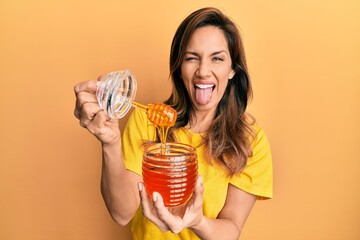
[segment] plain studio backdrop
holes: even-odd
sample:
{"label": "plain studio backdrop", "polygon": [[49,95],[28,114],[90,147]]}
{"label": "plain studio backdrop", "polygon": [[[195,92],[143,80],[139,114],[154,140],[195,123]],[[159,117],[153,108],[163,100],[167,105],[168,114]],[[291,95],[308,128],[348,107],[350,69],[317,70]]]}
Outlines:
{"label": "plain studio backdrop", "polygon": [[80,239],[101,240],[130,239],[130,227],[117,226],[109,216],[100,193],[101,152],[99,142],[80,126],[73,114],[75,99],[72,87],[78,82],[90,80],[114,70],[131,69],[138,78],[137,101],[144,103],[164,101],[170,94],[168,63],[171,40],[177,27],[186,16],[200,7],[211,6],[218,7],[238,24],[243,37],[254,90],[254,98],[249,109],[266,132],[271,143],[274,165],[274,199],[257,202],[245,226],[241,239],[296,240],[310,239],[323,240],[360,240],[360,66],[360,2],[356,0],[338,1],[334,0],[252,1],[200,1],[183,0],[126,1],[116,0],[93,1],[75,0],[54,1],[36,0],[0,0],[0,7],[0,193],[0,240],[76,240]]}

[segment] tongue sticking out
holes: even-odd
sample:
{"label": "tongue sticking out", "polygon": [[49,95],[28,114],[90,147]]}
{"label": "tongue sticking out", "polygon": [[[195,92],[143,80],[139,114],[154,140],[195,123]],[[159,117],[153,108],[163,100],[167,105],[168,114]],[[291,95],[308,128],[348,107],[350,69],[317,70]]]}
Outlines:
{"label": "tongue sticking out", "polygon": [[213,91],[212,87],[207,87],[209,88],[196,88],[196,102],[199,104],[207,104],[209,102],[212,95],[212,91]]}

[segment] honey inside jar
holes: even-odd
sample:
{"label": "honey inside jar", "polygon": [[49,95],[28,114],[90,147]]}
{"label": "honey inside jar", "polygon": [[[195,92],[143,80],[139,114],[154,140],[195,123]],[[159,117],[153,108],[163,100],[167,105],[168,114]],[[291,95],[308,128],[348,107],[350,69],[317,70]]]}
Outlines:
{"label": "honey inside jar", "polygon": [[153,192],[158,192],[162,196],[165,207],[173,207],[181,205],[187,202],[191,197],[195,187],[197,176],[197,159],[196,150],[191,146],[179,143],[166,143],[164,144],[156,143],[145,148],[142,164],[142,172],[144,185],[149,198],[152,199]]}

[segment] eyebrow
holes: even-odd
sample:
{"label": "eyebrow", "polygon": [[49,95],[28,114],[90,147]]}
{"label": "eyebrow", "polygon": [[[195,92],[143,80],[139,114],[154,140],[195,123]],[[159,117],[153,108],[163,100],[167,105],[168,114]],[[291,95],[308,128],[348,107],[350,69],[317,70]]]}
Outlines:
{"label": "eyebrow", "polygon": [[[216,54],[224,53],[228,55],[228,53],[224,50],[219,50],[221,51],[216,51],[209,55],[211,56],[218,55]],[[191,54],[197,56],[198,56],[200,55],[196,52],[190,51],[186,51],[185,54]]]}

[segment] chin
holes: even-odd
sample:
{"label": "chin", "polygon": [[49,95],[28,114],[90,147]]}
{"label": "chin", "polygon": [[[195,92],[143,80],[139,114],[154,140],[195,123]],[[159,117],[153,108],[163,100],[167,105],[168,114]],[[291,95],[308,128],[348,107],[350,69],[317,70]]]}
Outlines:
{"label": "chin", "polygon": [[196,103],[196,106],[195,104],[197,110],[204,111],[208,111],[215,110],[217,106],[217,104],[215,104],[210,101],[209,103],[204,104],[200,104]]}

